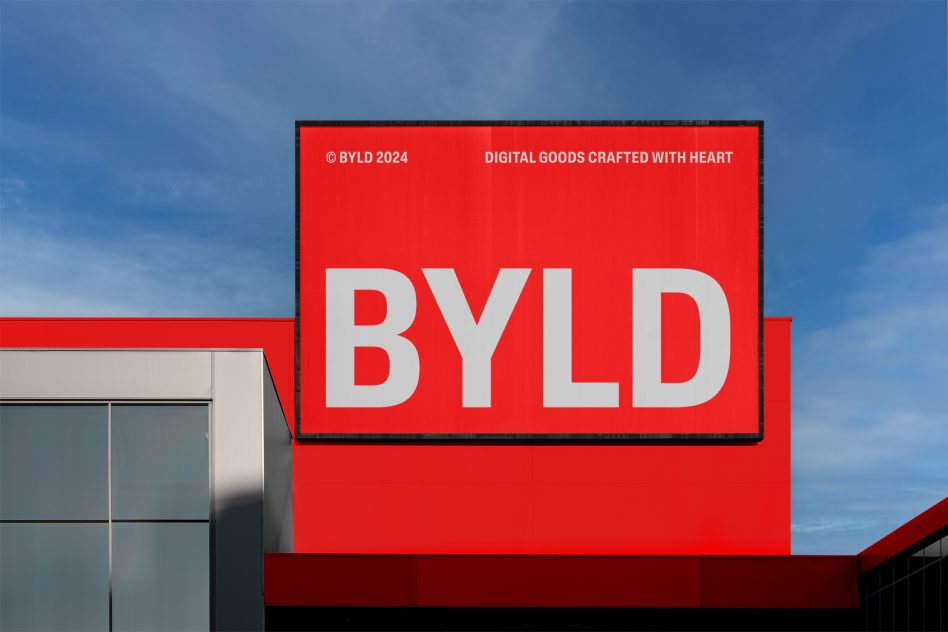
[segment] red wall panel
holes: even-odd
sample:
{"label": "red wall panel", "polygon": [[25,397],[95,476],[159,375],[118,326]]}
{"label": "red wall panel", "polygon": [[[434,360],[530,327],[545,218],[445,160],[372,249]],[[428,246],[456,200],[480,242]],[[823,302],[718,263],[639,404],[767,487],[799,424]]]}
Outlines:
{"label": "red wall panel", "polygon": [[387,606],[406,606],[413,604],[412,583],[413,559],[407,556],[375,556],[369,557],[331,556],[266,555],[264,559],[264,592],[267,605],[285,606],[358,605]]}
{"label": "red wall panel", "polygon": [[696,607],[700,605],[699,558],[680,558],[558,557],[527,556],[523,557],[489,556],[461,560],[440,556],[422,556],[416,560],[416,604],[428,606],[479,606],[485,604],[502,607],[554,607],[572,604],[595,607]]}
{"label": "red wall panel", "polygon": [[515,554],[789,554],[790,546],[790,319],[765,319],[765,438],[761,443],[724,445],[363,445],[297,443],[294,452],[295,550],[322,553]]}
{"label": "red wall panel", "polygon": [[767,558],[757,557],[707,558],[702,561],[701,589],[703,606],[723,608],[757,607],[764,608],[854,608],[858,606],[858,566],[855,556],[794,556]]}
{"label": "red wall panel", "polygon": [[592,556],[364,556],[293,554],[269,554],[265,556],[265,603],[269,606],[340,606],[533,607],[748,608],[856,608],[858,604],[858,573],[856,556],[648,557]]}

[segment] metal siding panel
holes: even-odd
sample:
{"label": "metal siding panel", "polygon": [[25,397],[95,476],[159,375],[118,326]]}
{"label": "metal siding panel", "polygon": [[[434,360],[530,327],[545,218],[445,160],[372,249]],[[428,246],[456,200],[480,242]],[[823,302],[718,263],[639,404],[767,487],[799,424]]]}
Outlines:
{"label": "metal siding panel", "polygon": [[292,477],[292,437],[288,429],[282,408],[269,371],[263,370],[264,386],[264,549],[269,552],[288,552],[293,550]]}
{"label": "metal siding panel", "polygon": [[263,410],[263,358],[261,352],[213,352],[214,403],[212,417],[212,471],[215,626],[219,629],[242,629],[263,627]]}
{"label": "metal siding panel", "polygon": [[172,352],[164,351],[146,351],[4,350],[0,353],[0,398],[65,399],[209,399],[211,395],[211,361],[209,353],[197,351]]}
{"label": "metal siding panel", "polygon": [[111,349],[126,348],[149,349],[240,349],[247,348],[264,350],[291,429],[294,415],[294,320],[269,318],[10,318],[0,318],[0,347],[10,348]]}

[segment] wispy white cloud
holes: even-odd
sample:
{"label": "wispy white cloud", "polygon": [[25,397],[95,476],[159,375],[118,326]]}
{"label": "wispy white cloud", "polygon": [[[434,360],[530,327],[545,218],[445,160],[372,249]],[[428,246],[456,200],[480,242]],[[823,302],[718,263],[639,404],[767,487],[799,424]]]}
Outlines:
{"label": "wispy white cloud", "polygon": [[802,537],[820,533],[820,538],[806,538],[799,552],[854,552],[865,546],[948,494],[948,392],[944,382],[948,361],[948,204],[918,213],[929,222],[905,237],[875,246],[855,273],[853,284],[845,298],[853,316],[837,324],[808,333],[796,340],[794,379],[793,443],[794,495],[808,499],[795,519],[794,534]]}
{"label": "wispy white cloud", "polygon": [[78,120],[25,111],[16,116],[6,110],[2,119],[4,164],[0,313],[39,315],[137,314],[292,315],[293,121],[297,118],[471,118],[499,116],[530,91],[536,55],[557,19],[560,3],[499,5],[460,12],[434,4],[423,7],[370,3],[351,5],[288,3],[278,12],[254,3],[234,5],[225,13],[212,12],[205,3],[167,5],[88,4],[17,9],[4,22],[4,48],[22,54],[55,31],[45,55],[33,55],[49,66],[48,79],[82,86],[89,93],[73,95],[82,106]]}
{"label": "wispy white cloud", "polygon": [[29,184],[21,180],[7,178],[1,182],[3,219],[0,223],[0,243],[4,263],[0,268],[0,314],[15,316],[287,316],[274,306],[292,304],[293,278],[268,259],[266,251],[222,242],[200,234],[191,235],[172,226],[159,230],[148,228],[124,231],[119,237],[98,233],[74,233],[59,230],[44,219],[62,215],[33,205]]}
{"label": "wispy white cloud", "polygon": [[830,519],[816,520],[803,523],[793,523],[792,528],[794,533],[818,536],[826,534],[833,536],[837,536],[841,534],[850,534],[864,531],[868,528],[873,528],[878,526],[876,522],[868,521],[861,521],[846,517],[842,517],[834,520]]}

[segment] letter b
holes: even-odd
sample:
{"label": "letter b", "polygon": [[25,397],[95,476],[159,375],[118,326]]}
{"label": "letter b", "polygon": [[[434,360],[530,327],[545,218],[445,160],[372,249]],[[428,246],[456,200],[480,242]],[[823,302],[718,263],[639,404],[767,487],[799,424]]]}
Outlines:
{"label": "letter b", "polygon": [[[418,384],[420,366],[418,353],[413,344],[401,335],[413,322],[416,311],[416,297],[411,281],[402,273],[389,269],[378,268],[374,269],[326,269],[326,406],[330,408],[353,407],[391,407],[406,401],[414,392]],[[355,385],[355,351],[356,347],[375,347],[385,351],[389,359],[389,375],[383,383],[376,385]],[[355,294],[356,290],[374,290],[383,294],[386,301],[386,318],[378,325],[355,325]]]}

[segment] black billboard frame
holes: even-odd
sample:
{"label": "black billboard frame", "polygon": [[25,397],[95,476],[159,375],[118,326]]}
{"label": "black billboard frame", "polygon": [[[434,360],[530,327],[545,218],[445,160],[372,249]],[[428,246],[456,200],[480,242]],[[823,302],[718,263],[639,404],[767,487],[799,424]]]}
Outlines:
{"label": "black billboard frame", "polygon": [[[652,445],[753,444],[764,440],[764,319],[763,312],[764,290],[764,120],[737,120],[296,120],[295,125],[295,310],[294,333],[294,439],[303,442],[324,443],[387,444],[520,444],[531,445],[554,444],[645,444]],[[304,127],[441,127],[494,127],[499,126],[548,127],[590,126],[611,127],[756,127],[758,131],[758,433],[446,433],[302,433],[301,427],[300,332],[300,129]]]}

